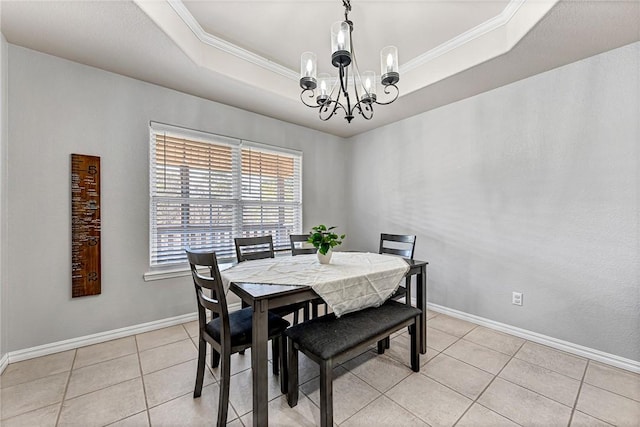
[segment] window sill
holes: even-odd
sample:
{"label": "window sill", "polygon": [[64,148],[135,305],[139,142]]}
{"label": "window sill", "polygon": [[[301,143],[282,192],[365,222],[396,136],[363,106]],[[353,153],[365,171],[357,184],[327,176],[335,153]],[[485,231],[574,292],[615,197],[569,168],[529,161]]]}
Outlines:
{"label": "window sill", "polygon": [[[177,269],[168,269],[152,270],[144,273],[143,278],[145,282],[183,277],[192,275],[188,267],[182,267]],[[220,272],[230,268],[233,264],[231,263],[224,263],[219,265]],[[201,270],[204,273],[208,273],[206,268]]]}

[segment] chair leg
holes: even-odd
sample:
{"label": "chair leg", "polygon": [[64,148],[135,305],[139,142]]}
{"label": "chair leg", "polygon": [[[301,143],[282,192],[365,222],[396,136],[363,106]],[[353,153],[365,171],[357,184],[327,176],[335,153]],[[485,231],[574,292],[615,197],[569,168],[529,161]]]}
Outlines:
{"label": "chair leg", "polygon": [[406,278],[405,286],[406,288],[406,292],[405,301],[407,305],[412,305],[411,302],[411,276],[410,276]]}
{"label": "chair leg", "polygon": [[311,313],[312,318],[314,318],[318,317],[318,304],[314,302],[311,303],[312,307],[312,315]]}
{"label": "chair leg", "polygon": [[280,352],[279,366],[280,368],[280,379],[281,393],[286,394],[288,390],[288,363],[287,352],[286,337],[284,334],[278,338],[278,345]]}
{"label": "chair leg", "polygon": [[299,323],[299,310],[296,310],[293,314],[294,318],[293,320],[293,324],[296,325]]}
{"label": "chair leg", "polygon": [[226,424],[228,411],[229,397],[230,373],[230,350],[225,348],[223,352],[221,363],[220,382],[220,387],[217,422],[217,426],[225,426]]}
{"label": "chair leg", "polygon": [[202,389],[205,370],[206,348],[206,341],[200,338],[198,348],[198,361],[197,368],[196,381],[194,391],[194,398],[200,397]]}
{"label": "chair leg", "polygon": [[212,368],[214,368],[218,367],[220,360],[220,355],[216,350],[212,348],[211,357],[211,364]]}
{"label": "chair leg", "polygon": [[310,320],[310,310],[309,305],[313,303],[307,303],[304,307],[303,312],[304,316],[304,320],[305,322],[309,320]]}
{"label": "chair leg", "polygon": [[333,403],[332,388],[332,359],[328,359],[320,362],[320,401],[321,423],[321,427],[333,427],[333,408],[332,401]]}
{"label": "chair leg", "polygon": [[290,407],[296,407],[298,400],[299,387],[298,380],[298,352],[295,348],[292,339],[286,339],[287,343],[288,377],[287,400]]}
{"label": "chair leg", "polygon": [[280,352],[279,338],[274,337],[272,340],[272,369],[273,375],[279,375],[279,365],[280,367],[279,361],[281,357]]}

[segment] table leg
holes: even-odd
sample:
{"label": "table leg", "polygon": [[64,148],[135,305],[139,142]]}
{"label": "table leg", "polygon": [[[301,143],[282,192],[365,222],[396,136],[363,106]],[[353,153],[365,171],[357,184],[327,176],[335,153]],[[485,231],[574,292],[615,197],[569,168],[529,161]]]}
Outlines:
{"label": "table leg", "polygon": [[417,306],[422,312],[419,319],[421,327],[420,328],[420,336],[418,337],[420,353],[425,354],[427,350],[426,320],[427,316],[427,291],[426,270],[426,266],[422,266],[416,280],[416,290]]}
{"label": "table leg", "polygon": [[268,356],[267,352],[268,336],[268,326],[267,305],[265,301],[257,301],[253,303],[252,346],[251,350],[252,366],[253,392],[253,427],[268,427]]}

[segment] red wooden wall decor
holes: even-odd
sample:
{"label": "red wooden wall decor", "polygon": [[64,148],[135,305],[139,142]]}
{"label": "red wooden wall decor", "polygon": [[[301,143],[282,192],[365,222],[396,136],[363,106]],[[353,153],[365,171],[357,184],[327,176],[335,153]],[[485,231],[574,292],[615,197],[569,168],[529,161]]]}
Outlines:
{"label": "red wooden wall decor", "polygon": [[101,249],[100,237],[101,233],[100,204],[100,157],[77,154],[71,154],[71,186],[72,242],[72,298],[90,295],[96,295],[101,293]]}

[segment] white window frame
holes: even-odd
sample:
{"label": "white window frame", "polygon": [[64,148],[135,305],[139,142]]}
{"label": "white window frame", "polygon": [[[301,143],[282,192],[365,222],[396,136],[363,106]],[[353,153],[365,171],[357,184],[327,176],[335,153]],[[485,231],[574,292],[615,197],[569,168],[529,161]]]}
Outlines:
{"label": "white window frame", "polygon": [[[286,230],[283,223],[274,224],[279,228],[273,240],[277,250],[284,251],[289,249],[288,235],[284,243],[284,234],[297,234],[302,231],[302,155],[300,151],[180,127],[155,122],[151,122],[149,128],[149,272],[145,274],[145,280],[179,276],[187,270],[186,254],[183,259],[179,255],[177,245],[171,247],[180,260],[173,263],[163,259],[162,250],[158,245],[158,215],[155,207],[164,200],[184,200],[179,198],[160,195],[156,184],[157,170],[162,170],[162,165],[157,165],[156,146],[156,135],[165,135],[203,143],[210,143],[231,148],[232,158],[233,189],[231,198],[220,199],[220,203],[233,206],[233,219],[229,225],[231,230],[230,242],[225,242],[225,256],[219,257],[219,263],[230,263],[235,261],[235,256],[230,256],[229,245],[233,246],[233,238],[250,235],[242,232],[246,226],[242,218],[243,210],[250,206],[261,213],[258,221],[262,221],[262,212],[276,207],[289,213]],[[242,159],[242,150],[253,150],[270,155],[286,156],[293,159],[294,171],[287,193],[293,200],[285,201],[262,200],[262,184],[259,185],[258,200],[243,200],[242,178],[243,174]],[[194,231],[182,231],[181,250],[188,246],[198,249],[206,248],[188,245],[189,237]],[[189,213],[195,199],[186,197],[184,202]],[[258,182],[262,183],[268,175],[257,174]],[[284,191],[284,187],[277,185],[278,193]],[[219,201],[210,194],[208,200]],[[189,181],[187,193],[191,193],[191,185]],[[256,230],[257,222],[252,228]]]}

